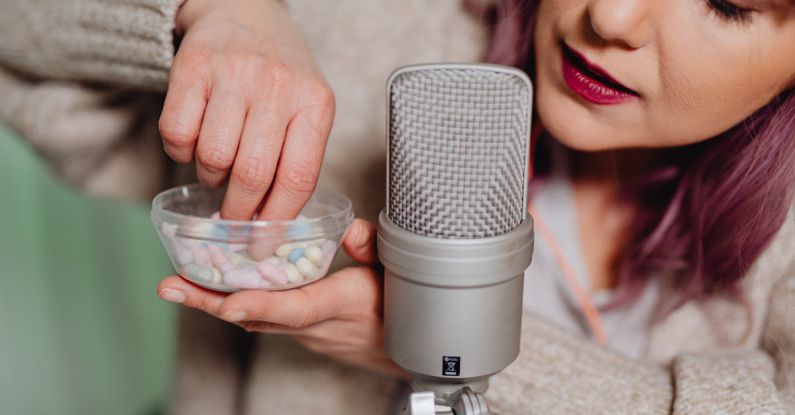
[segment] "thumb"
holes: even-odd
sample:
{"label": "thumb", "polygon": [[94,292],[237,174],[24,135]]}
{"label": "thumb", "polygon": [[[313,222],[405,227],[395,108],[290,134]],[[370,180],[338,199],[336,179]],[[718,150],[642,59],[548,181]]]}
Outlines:
{"label": "thumb", "polygon": [[354,220],[344,236],[342,244],[345,251],[351,258],[358,262],[368,265],[372,265],[377,263],[378,259],[376,241],[376,226],[371,222],[358,218]]}

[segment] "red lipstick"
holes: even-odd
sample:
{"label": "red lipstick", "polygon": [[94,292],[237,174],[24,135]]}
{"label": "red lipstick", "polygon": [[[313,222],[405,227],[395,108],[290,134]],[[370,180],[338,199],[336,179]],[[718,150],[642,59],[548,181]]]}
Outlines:
{"label": "red lipstick", "polygon": [[625,86],[615,79],[604,69],[588,61],[585,56],[561,42],[562,54],[562,72],[564,80],[570,89],[589,102],[601,105],[619,104],[639,95],[637,92]]}

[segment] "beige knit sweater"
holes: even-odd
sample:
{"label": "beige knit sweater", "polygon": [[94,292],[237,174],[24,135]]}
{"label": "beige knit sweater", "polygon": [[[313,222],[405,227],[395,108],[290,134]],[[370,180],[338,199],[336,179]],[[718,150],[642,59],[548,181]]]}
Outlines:
{"label": "beige knit sweater", "polygon": [[[774,240],[743,280],[751,313],[734,301],[721,298],[690,302],[653,326],[643,362],[630,360],[528,314],[524,315],[521,354],[514,364],[493,379],[488,395],[495,411],[513,414],[795,414],[795,217],[791,213]],[[163,185],[166,173],[154,123],[162,96],[138,91],[163,91],[173,53],[172,29],[179,0],[7,0],[0,5],[0,72],[0,120],[22,133],[62,177],[95,193],[145,198]],[[304,32],[338,99],[338,110],[320,185],[350,193],[358,215],[373,219],[383,200],[383,82],[395,66],[424,61],[473,61],[482,56],[486,32],[460,10],[456,1],[388,0],[287,0],[293,16]],[[190,312],[181,327],[173,412],[181,414],[385,414],[399,385],[395,381],[361,371],[306,352],[287,338],[259,336],[242,378],[235,343],[246,335],[231,326]]]}

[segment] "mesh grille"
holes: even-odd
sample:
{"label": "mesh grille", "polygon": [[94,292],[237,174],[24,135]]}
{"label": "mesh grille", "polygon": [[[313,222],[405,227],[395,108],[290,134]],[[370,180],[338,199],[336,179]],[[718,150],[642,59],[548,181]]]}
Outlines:
{"label": "mesh grille", "polygon": [[524,80],[517,75],[493,70],[484,66],[467,68],[426,68],[399,73],[393,80],[390,88],[388,216],[395,224],[408,231],[422,235],[447,239],[475,239],[495,236],[514,230],[525,218],[525,187],[527,175],[527,149],[530,132],[530,92]]}

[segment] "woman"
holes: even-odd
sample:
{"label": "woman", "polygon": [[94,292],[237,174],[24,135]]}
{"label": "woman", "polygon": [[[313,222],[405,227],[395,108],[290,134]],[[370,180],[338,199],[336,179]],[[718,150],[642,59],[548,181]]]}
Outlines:
{"label": "woman", "polygon": [[[486,43],[485,28],[455,2],[338,0],[330,3],[311,0],[119,0],[14,0],[0,4],[0,120],[28,140],[61,177],[91,193],[144,200],[176,182],[195,181],[189,173],[165,161],[163,146],[179,161],[198,158],[197,177],[212,186],[225,173],[238,179],[239,196],[249,201],[231,203],[224,216],[246,215],[259,194],[245,186],[263,188],[263,183],[247,181],[240,173],[263,148],[236,152],[253,144],[272,146],[254,167],[265,168],[279,181],[279,169],[273,170],[277,154],[279,165],[302,166],[301,174],[317,170],[302,167],[320,160],[331,108],[318,112],[318,104],[335,104],[336,112],[318,186],[350,195],[357,216],[375,219],[383,200],[383,82],[396,66],[429,61],[474,61],[482,58]],[[251,412],[343,414],[385,412],[373,398],[390,395],[400,385],[394,379],[367,372],[307,351],[288,337],[246,333],[238,327],[189,308],[181,308],[173,399],[169,413],[194,415]],[[260,134],[264,119],[300,121],[293,129],[307,134]],[[302,201],[292,192],[282,192],[282,198],[272,194],[267,200],[299,207]],[[305,190],[311,177],[285,175],[295,183]],[[307,148],[311,151],[283,151],[284,147]],[[331,103],[324,79],[335,92]],[[279,208],[270,211],[282,215],[290,209]],[[355,393],[336,391],[338,384]],[[165,92],[170,96],[162,113]],[[158,133],[158,117],[165,141]],[[240,124],[242,114],[249,122]]]}
{"label": "woman", "polygon": [[[676,0],[667,2],[616,0],[547,0],[539,4],[506,3],[496,23],[492,59],[534,71],[539,121],[546,129],[536,151],[537,180],[531,204],[538,223],[537,254],[526,279],[528,287],[522,351],[515,364],[493,379],[489,400],[502,413],[776,413],[793,409],[793,377],[785,368],[795,360],[792,274],[793,223],[784,217],[790,198],[791,140],[773,139],[792,131],[787,96],[792,54],[777,53],[791,44],[792,19],[788,1]],[[195,80],[229,81],[227,59],[210,59],[238,49],[223,45],[231,28],[289,42],[296,33],[278,24],[262,25],[271,16],[260,1],[227,3],[189,0],[178,14],[179,0],[130,0],[125,9],[90,0],[18,2],[21,13],[0,13],[5,44],[31,39],[25,48],[0,48],[0,59],[10,68],[42,78],[122,84],[149,89],[163,89],[169,68],[176,86],[179,59],[202,41],[216,44],[211,54],[193,54],[200,62],[181,66]],[[383,354],[380,335],[380,290],[377,267],[350,267],[302,290],[280,293],[246,292],[226,297],[198,289],[173,276],[163,281],[157,291],[164,298],[202,309],[252,330],[291,334],[315,351],[373,370],[404,377]],[[174,122],[172,126],[194,126],[187,139],[163,123],[168,149],[180,161],[189,157],[179,147],[202,147],[196,108],[184,108],[192,122]],[[375,262],[372,225],[358,220],[346,236],[345,249],[364,264]],[[570,286],[557,283],[566,277],[596,294],[598,316],[576,298]],[[338,375],[338,384],[322,384],[322,389],[342,388],[331,403],[343,406],[361,391]],[[244,56],[289,58],[300,46],[268,55],[268,42],[246,43]],[[171,30],[181,14],[185,32],[173,69]],[[318,86],[320,78],[310,70],[292,90]],[[366,414],[390,398],[369,393],[369,407],[354,406]],[[198,174],[213,185],[220,174],[211,164]],[[31,119],[11,110],[4,119],[22,125]],[[227,134],[224,166],[239,135]],[[662,151],[624,151],[623,147],[673,148]],[[127,101],[101,95],[98,100],[118,106]],[[305,401],[306,391],[277,380]],[[229,393],[210,391],[211,401],[226,399]],[[226,118],[239,128],[239,110]],[[223,171],[246,169],[235,160]],[[121,189],[117,181],[105,181],[105,189]],[[67,13],[38,13],[40,9],[71,10]],[[606,348],[590,340],[589,335],[606,340]],[[552,216],[550,204],[569,215]],[[251,412],[266,412],[272,406],[250,407]],[[579,223],[579,229],[562,228],[568,223]],[[400,43],[415,32],[406,30]],[[327,120],[321,111],[312,118]]]}
{"label": "woman", "polygon": [[[795,376],[787,368],[795,362],[795,272],[792,250],[795,239],[791,210],[795,157],[795,97],[791,96],[795,73],[795,8],[787,1],[701,0],[548,0],[539,2],[507,1],[497,16],[491,60],[519,66],[533,73],[538,121],[545,131],[536,152],[532,207],[540,234],[535,262],[528,271],[522,351],[515,364],[493,379],[489,400],[499,413],[779,413],[795,410]],[[251,330],[292,334],[314,351],[375,370],[399,373],[382,352],[379,278],[375,267],[350,267],[304,289],[280,293],[244,292],[228,296],[201,290],[174,276],[159,285],[159,293]],[[358,221],[345,238],[345,250],[361,263],[375,265],[372,224]],[[577,286],[592,293],[592,298],[576,298]],[[567,277],[569,286],[556,285],[554,276]]]}

